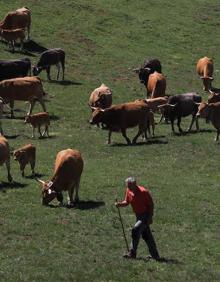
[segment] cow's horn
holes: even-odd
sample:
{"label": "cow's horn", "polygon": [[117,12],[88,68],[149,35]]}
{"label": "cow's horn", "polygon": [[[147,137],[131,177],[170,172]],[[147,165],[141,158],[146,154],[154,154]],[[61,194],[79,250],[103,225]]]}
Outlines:
{"label": "cow's horn", "polygon": [[91,109],[96,110],[97,108],[98,107],[90,106]]}
{"label": "cow's horn", "polygon": [[163,108],[166,104],[162,104],[164,105],[159,105],[156,107],[160,108]]}
{"label": "cow's horn", "polygon": [[36,179],[37,181],[44,185],[46,184],[46,182],[37,178]]}
{"label": "cow's horn", "polygon": [[194,103],[198,106],[200,106],[201,103]]}
{"label": "cow's horn", "polygon": [[177,104],[178,103],[174,104],[168,104],[172,107],[175,107]]}
{"label": "cow's horn", "polygon": [[132,71],[137,73],[138,72],[141,70],[138,68],[134,69]]}
{"label": "cow's horn", "polygon": [[145,67],[144,70],[146,70],[150,71],[151,69],[147,67]]}

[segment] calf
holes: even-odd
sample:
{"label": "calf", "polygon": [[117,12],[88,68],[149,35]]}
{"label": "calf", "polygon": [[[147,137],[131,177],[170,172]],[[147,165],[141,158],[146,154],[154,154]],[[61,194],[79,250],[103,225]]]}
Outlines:
{"label": "calf", "polygon": [[213,125],[216,129],[217,130],[217,134],[215,140],[216,141],[220,140],[219,139],[220,129],[220,102],[207,104],[209,103],[201,102],[198,108],[197,117],[201,117],[207,119],[205,120],[210,120]]}
{"label": "calf", "polygon": [[31,73],[31,62],[29,58],[21,58],[23,59],[7,60],[0,60],[0,81],[7,79],[9,79],[19,77],[24,77]]}
{"label": "calf", "polygon": [[12,48],[12,52],[14,52],[14,48],[16,40],[20,39],[20,49],[22,52],[23,48],[23,42],[25,38],[25,33],[23,29],[6,30],[1,29],[0,32],[0,37],[7,41]]}
{"label": "calf", "polygon": [[60,67],[60,63],[62,68],[63,74],[63,79],[64,81],[65,62],[65,51],[59,48],[55,48],[53,49],[49,49],[45,51],[41,54],[40,58],[36,66],[33,67],[33,74],[36,76],[43,70],[45,69],[47,73],[48,80],[51,80],[50,73],[50,69],[51,65],[56,65],[58,70],[57,76],[57,80],[59,79]]}
{"label": "calf", "polygon": [[174,120],[177,119],[177,125],[180,133],[181,131],[182,133],[181,125],[180,127],[181,122],[181,118],[190,115],[192,115],[192,119],[189,127],[187,131],[190,132],[194,122],[196,121],[196,129],[199,130],[198,118],[197,120],[196,115],[196,114],[198,110],[198,103],[201,102],[201,96],[200,96],[195,93],[183,93],[185,94],[180,94],[168,97],[168,103],[164,105],[159,106],[160,109],[165,118],[170,120],[171,122],[172,131],[175,132],[174,127]]}
{"label": "calf", "polygon": [[[42,112],[35,114],[26,116],[25,121],[25,123],[30,123],[32,126],[33,131],[32,132],[32,138],[36,137],[35,136],[35,129],[37,126],[39,134],[41,139],[46,133],[49,138],[49,130],[48,128],[50,124],[50,120],[49,115],[47,112]],[[42,135],[41,132],[41,126],[44,125],[45,125],[45,129]]]}
{"label": "calf", "polygon": [[34,170],[35,166],[36,154],[36,147],[31,144],[28,144],[16,150],[14,150],[13,154],[14,160],[18,161],[20,166],[20,170],[22,174],[22,177],[24,177],[24,170],[27,164],[30,163],[31,168],[33,177],[35,174]]}
{"label": "calf", "polygon": [[[42,205],[48,205],[55,197],[62,205],[63,199],[62,191],[68,191],[69,198],[67,203],[72,207],[75,203],[79,201],[79,190],[80,180],[84,165],[82,157],[79,151],[71,149],[67,149],[61,151],[57,154],[55,163],[54,172],[51,180],[46,182],[38,179],[38,180],[42,185]],[[75,202],[73,199],[74,189],[75,191]]]}
{"label": "calf", "polygon": [[147,138],[146,133],[149,115],[150,108],[144,103],[131,102],[122,104],[114,105],[109,108],[105,109],[96,108],[94,112],[92,113],[92,117],[89,124],[95,124],[102,123],[106,125],[109,130],[108,139],[108,144],[112,143],[111,142],[111,135],[113,131],[120,131],[127,142],[129,146],[131,143],[130,139],[127,137],[126,132],[127,128],[138,126],[139,128],[137,135],[133,139],[132,143],[135,144],[139,136],[143,133],[145,134],[145,138]]}
{"label": "calf", "polygon": [[0,165],[3,165],[5,162],[6,166],[8,175],[8,181],[10,182],[12,181],[12,177],[10,171],[10,151],[8,142],[5,137],[1,136],[0,137]]}
{"label": "calf", "polygon": [[196,70],[201,79],[202,79],[204,87],[203,86],[203,90],[208,91],[211,87],[211,83],[213,79],[213,76],[212,78],[214,68],[214,64],[212,59],[207,57],[202,57],[204,58],[199,59],[196,66]]}

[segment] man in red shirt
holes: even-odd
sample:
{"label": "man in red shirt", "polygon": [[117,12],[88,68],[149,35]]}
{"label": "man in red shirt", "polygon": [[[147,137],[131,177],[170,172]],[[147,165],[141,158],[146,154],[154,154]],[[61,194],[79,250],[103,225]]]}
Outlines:
{"label": "man in red shirt", "polygon": [[136,222],[132,229],[132,240],[129,253],[123,257],[130,258],[136,258],[136,253],[141,234],[148,247],[151,257],[156,260],[160,259],[157,249],[155,241],[150,229],[150,225],[152,222],[153,212],[154,206],[152,198],[148,190],[142,186],[138,186],[134,177],[130,177],[125,180],[126,186],[127,187],[124,201],[114,203],[118,207],[124,207],[131,204],[133,210],[136,215]]}

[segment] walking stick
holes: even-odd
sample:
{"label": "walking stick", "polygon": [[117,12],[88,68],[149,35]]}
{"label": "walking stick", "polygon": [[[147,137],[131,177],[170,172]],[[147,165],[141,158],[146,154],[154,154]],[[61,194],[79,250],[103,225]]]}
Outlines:
{"label": "walking stick", "polygon": [[[125,233],[124,227],[121,215],[119,207],[117,207],[118,211],[119,218],[121,223],[123,234],[126,246],[128,252],[129,252],[129,248],[127,240]],[[117,198],[115,200],[117,203]]]}

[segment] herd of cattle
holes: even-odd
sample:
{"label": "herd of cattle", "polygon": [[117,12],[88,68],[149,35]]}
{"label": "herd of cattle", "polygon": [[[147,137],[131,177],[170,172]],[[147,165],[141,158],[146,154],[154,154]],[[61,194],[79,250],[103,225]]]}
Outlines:
{"label": "herd of cattle", "polygon": [[[190,131],[195,121],[196,129],[199,130],[198,117],[200,116],[211,122],[217,131],[216,141],[219,137],[220,127],[220,89],[212,87],[213,73],[214,68],[212,59],[205,57],[198,61],[196,69],[198,74],[202,80],[205,91],[209,92],[209,97],[207,102],[202,102],[201,96],[194,92],[181,94],[170,96],[166,95],[166,79],[162,72],[162,67],[159,59],[149,59],[144,61],[143,65],[139,68],[133,71],[138,74],[141,83],[145,84],[147,95],[146,99],[141,99],[122,104],[112,105],[112,90],[104,84],[97,88],[91,93],[88,104],[92,111],[92,116],[90,122],[108,130],[108,144],[111,144],[111,136],[112,132],[121,132],[128,145],[135,144],[139,136],[141,136],[147,139],[147,133],[151,133],[151,127],[153,137],[155,128],[154,113],[157,112],[161,113],[161,118],[160,123],[164,119],[171,122],[172,131],[175,132],[174,123],[176,119],[179,132],[182,132],[181,125],[181,118],[192,115],[192,120],[188,129]],[[24,122],[31,124],[33,129],[32,137],[35,138],[35,129],[37,127],[41,138],[45,135],[49,136],[49,129],[50,119],[46,109],[44,98],[46,94],[43,88],[41,79],[37,76],[42,70],[46,70],[48,79],[51,80],[50,73],[50,69],[51,65],[56,65],[58,69],[57,80],[59,79],[60,67],[62,67],[64,81],[65,63],[65,52],[59,48],[45,50],[41,55],[37,65],[31,68],[31,62],[29,58],[25,58],[13,60],[0,60],[0,122],[3,114],[4,105],[9,104],[12,118],[14,117],[14,101],[25,101],[30,103],[30,107]],[[50,181],[37,180],[42,184],[42,203],[47,204],[55,198],[62,204],[63,200],[62,191],[68,191],[69,199],[69,205],[72,207],[79,198],[78,193],[80,179],[83,169],[83,160],[79,151],[71,149],[68,149],[58,152],[55,163],[54,174]],[[25,32],[27,29],[27,39],[30,39],[31,11],[26,6],[15,11],[8,13],[0,24],[0,37],[11,45],[13,50],[15,45],[16,40],[20,39],[22,47],[25,36]],[[22,175],[23,177],[26,164],[30,163],[31,169],[34,176],[36,147],[31,144],[27,144],[13,152],[14,159],[19,162]],[[1,133],[0,140],[0,165],[6,164],[8,175],[8,181],[12,182],[12,177],[10,173],[10,151],[8,142],[3,135],[2,127],[0,126]],[[127,136],[126,132],[127,128],[135,127],[138,126],[138,131],[132,141]],[[34,105],[38,101],[42,106],[43,112],[31,115]],[[45,130],[42,135],[40,127],[45,124]],[[75,190],[75,199],[73,199],[73,194]]]}

